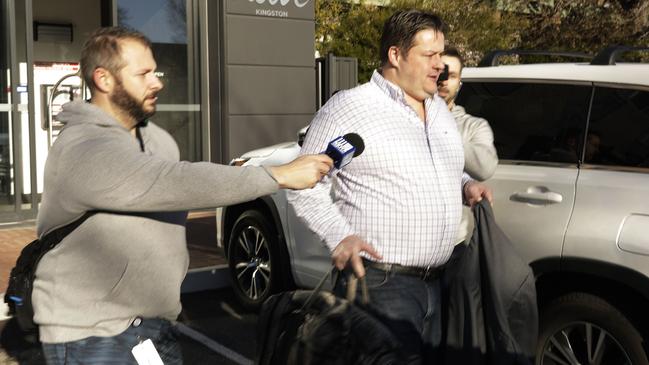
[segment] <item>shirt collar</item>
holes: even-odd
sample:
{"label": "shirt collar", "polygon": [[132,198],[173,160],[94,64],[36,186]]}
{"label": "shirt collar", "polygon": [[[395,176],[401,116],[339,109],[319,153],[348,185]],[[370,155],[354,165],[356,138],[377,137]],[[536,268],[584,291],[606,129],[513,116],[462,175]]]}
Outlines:
{"label": "shirt collar", "polygon": [[[411,106],[407,103],[404,91],[400,87],[389,81],[382,76],[378,70],[374,70],[373,74],[371,78],[371,82],[378,86],[382,91],[392,99],[398,103],[412,110]],[[427,115],[431,112],[435,110],[434,97],[429,97],[424,100],[425,110]]]}
{"label": "shirt collar", "polygon": [[373,74],[371,78],[371,82],[375,84],[386,94],[392,99],[400,103],[407,104],[403,90],[399,87],[393,83],[389,81],[382,76],[378,70],[374,70]]}

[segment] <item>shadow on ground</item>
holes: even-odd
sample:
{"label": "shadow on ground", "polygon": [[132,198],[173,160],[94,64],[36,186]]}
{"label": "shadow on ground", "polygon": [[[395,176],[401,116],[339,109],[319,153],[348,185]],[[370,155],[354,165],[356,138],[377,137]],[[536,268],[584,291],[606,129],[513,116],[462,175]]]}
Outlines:
{"label": "shadow on ground", "polygon": [[[6,321],[0,322],[0,365],[45,365],[45,362],[40,343],[34,334],[28,335],[21,331],[15,319],[11,319]],[[183,353],[184,360],[184,364],[188,365],[199,364],[235,364],[228,359],[210,350],[200,343],[195,341],[188,337],[180,335],[178,339]]]}

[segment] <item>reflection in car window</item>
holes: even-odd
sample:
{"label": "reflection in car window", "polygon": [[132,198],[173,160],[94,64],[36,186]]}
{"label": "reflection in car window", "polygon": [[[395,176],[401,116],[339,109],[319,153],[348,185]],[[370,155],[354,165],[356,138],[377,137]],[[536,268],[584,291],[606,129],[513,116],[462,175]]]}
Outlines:
{"label": "reflection in car window", "polygon": [[583,145],[583,132],[586,124],[589,101],[592,91],[592,87],[571,85],[493,82],[465,82],[456,103],[463,106],[469,114],[485,118],[490,124],[494,133],[494,141],[500,160],[539,161],[575,163],[579,161]]}
{"label": "reflection in car window", "polygon": [[590,164],[611,165],[631,167],[649,167],[649,92],[645,91],[613,88],[596,87],[586,145],[585,162]]}

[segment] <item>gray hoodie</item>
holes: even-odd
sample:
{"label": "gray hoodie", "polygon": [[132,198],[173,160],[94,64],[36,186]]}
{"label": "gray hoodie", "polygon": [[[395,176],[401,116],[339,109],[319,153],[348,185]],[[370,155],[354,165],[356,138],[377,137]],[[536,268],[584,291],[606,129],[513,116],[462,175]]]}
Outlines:
{"label": "gray hoodie", "polygon": [[[456,121],[463,143],[465,160],[464,171],[468,173],[471,177],[479,181],[483,181],[492,177],[497,167],[498,163],[497,151],[494,145],[494,137],[491,128],[485,119],[473,116],[467,113],[462,106],[455,105],[451,111]],[[459,233],[456,243],[467,242],[473,232],[474,224],[474,220],[473,215],[469,208],[463,207],[462,218],[460,225]]]}
{"label": "gray hoodie", "polygon": [[467,113],[462,106],[455,105],[451,111],[456,121],[458,129],[462,137],[464,149],[465,161],[464,170],[473,178],[479,181],[484,181],[490,178],[494,173],[498,164],[497,152],[494,143],[494,138],[493,133],[488,123],[485,119],[473,116]]}
{"label": "gray hoodie", "polygon": [[232,167],[203,162],[180,162],[177,145],[168,133],[151,122],[140,128],[144,147],[142,151],[138,140],[114,119],[95,105],[83,102],[73,102],[65,105],[58,118],[65,126],[51,149],[45,166],[43,198],[37,221],[38,236],[76,220],[88,210],[98,210],[112,212],[95,214],[43,257],[37,269],[32,298],[42,343],[56,343],[73,341],[92,336],[111,336],[124,332],[135,317],[157,317],[174,321],[180,311],[180,287],[188,266],[185,230],[186,210],[223,206],[250,200],[276,191],[279,185],[263,167]]}

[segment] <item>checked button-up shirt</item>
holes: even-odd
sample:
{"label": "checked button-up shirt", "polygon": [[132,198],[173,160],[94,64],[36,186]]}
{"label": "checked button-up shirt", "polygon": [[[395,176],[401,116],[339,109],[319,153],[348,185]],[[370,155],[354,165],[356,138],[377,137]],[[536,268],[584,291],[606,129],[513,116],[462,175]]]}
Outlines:
{"label": "checked button-up shirt", "polygon": [[347,133],[357,133],[364,139],[365,151],[340,170],[334,170],[312,189],[288,192],[289,200],[299,217],[333,250],[341,240],[354,233],[372,244],[383,257],[383,262],[420,267],[435,267],[443,265],[451,255],[461,216],[462,187],[470,178],[463,172],[464,160],[462,142],[454,119],[443,100],[437,96],[425,100],[425,124],[407,103],[402,90],[382,77],[376,70],[369,82],[355,88],[337,93],[316,115],[311,124],[300,154],[314,154],[323,152],[331,140]]}

